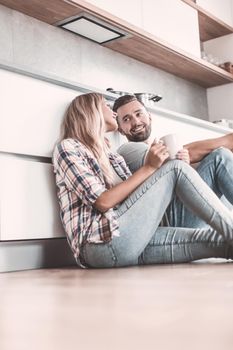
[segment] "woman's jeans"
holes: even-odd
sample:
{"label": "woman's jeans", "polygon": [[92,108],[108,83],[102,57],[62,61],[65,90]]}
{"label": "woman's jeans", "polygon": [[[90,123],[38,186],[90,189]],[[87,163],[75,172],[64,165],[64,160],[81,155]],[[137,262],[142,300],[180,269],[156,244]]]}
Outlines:
{"label": "woman's jeans", "polygon": [[[146,264],[187,262],[199,259],[212,257],[233,258],[233,216],[201,178],[196,171],[183,161],[175,160],[165,164],[150,177],[125,200],[116,211],[119,223],[120,237],[113,237],[112,242],[101,244],[86,244],[81,251],[82,257],[87,267],[116,267]],[[198,228],[158,227],[165,211],[175,195],[195,214],[211,226],[203,229]]]}

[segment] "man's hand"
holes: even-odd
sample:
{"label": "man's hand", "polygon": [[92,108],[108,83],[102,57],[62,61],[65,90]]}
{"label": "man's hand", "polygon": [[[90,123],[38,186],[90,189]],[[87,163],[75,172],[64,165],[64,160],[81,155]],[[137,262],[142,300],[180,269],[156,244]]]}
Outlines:
{"label": "man's hand", "polygon": [[160,168],[165,161],[165,160],[169,158],[169,154],[167,148],[163,143],[159,142],[154,142],[149,149],[144,164],[154,168],[155,170]]}
{"label": "man's hand", "polygon": [[189,164],[190,164],[190,160],[189,153],[188,149],[183,148],[183,149],[178,152],[176,156],[177,159],[182,160]]}

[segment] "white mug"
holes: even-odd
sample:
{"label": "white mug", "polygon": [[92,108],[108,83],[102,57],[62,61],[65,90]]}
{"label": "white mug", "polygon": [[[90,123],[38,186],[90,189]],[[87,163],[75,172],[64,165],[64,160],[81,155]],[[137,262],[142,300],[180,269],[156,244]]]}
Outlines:
{"label": "white mug", "polygon": [[166,147],[167,147],[169,154],[169,159],[176,159],[177,152],[183,149],[183,146],[177,134],[173,133],[175,134],[168,134],[162,137],[161,138],[161,139]]}

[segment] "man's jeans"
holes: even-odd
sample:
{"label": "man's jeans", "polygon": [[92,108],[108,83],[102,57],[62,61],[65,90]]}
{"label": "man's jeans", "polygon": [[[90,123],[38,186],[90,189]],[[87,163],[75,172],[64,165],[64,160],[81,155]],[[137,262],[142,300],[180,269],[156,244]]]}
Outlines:
{"label": "man's jeans", "polygon": [[[204,158],[196,169],[196,170],[201,177],[215,193],[220,199],[223,195],[233,205],[233,155],[231,151],[222,147],[212,152]],[[208,224],[197,216],[188,210],[179,199],[177,196],[175,196],[168,208],[166,212],[168,220],[169,226],[181,227],[204,228],[208,226]]]}
{"label": "man's jeans", "polygon": [[[112,242],[101,244],[86,244],[81,251],[82,258],[88,267],[116,267],[145,264],[166,263],[177,263],[212,257],[233,258],[233,215],[204,182],[193,168],[183,161],[175,160],[165,164],[132,193],[120,206],[116,211],[118,217],[120,232],[120,237],[113,237]],[[212,226],[207,228],[191,228],[158,227],[164,213],[170,202],[174,197],[174,193],[193,213]]]}

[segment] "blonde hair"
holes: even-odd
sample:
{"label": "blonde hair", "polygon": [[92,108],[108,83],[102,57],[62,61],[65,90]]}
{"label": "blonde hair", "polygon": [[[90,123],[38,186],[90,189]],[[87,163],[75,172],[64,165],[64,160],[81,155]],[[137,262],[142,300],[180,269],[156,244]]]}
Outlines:
{"label": "blonde hair", "polygon": [[99,164],[103,174],[107,187],[111,187],[113,183],[113,170],[109,161],[108,153],[110,152],[105,140],[105,122],[102,110],[102,104],[104,101],[103,95],[96,93],[89,93],[78,96],[73,100],[68,108],[67,112],[62,125],[62,139],[70,138],[77,139],[89,149],[97,160]]}

